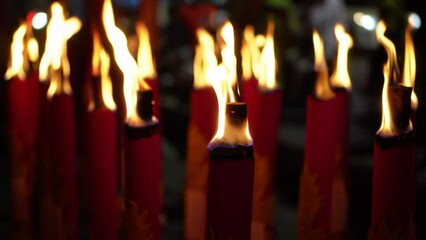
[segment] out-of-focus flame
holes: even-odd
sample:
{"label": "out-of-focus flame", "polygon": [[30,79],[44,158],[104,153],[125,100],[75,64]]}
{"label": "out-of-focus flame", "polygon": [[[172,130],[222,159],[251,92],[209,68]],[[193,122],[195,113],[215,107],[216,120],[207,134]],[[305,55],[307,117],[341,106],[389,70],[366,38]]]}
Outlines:
{"label": "out-of-focus flame", "polygon": [[[382,118],[381,125],[377,133],[382,136],[394,136],[399,132],[392,118],[392,110],[390,107],[388,92],[389,85],[395,83],[398,78],[399,80],[399,72],[397,62],[397,57],[395,47],[391,40],[387,38],[384,34],[386,30],[386,26],[383,20],[380,20],[377,25],[376,30],[376,36],[379,43],[383,45],[387,53],[387,60],[383,68],[384,80],[383,88],[382,93]],[[411,120],[407,130],[412,130]]]}
{"label": "out-of-focus flame", "polygon": [[195,49],[194,64],[194,88],[198,89],[210,86],[210,84],[208,80],[208,76],[214,74],[214,70],[217,65],[217,59],[215,53],[215,45],[213,36],[208,33],[205,29],[200,28],[196,30],[197,40],[198,38],[198,44]]}
{"label": "out-of-focus flame", "polygon": [[335,95],[332,90],[329,83],[329,79],[327,63],[325,58],[324,51],[324,46],[323,41],[317,30],[314,29],[313,34],[313,38],[315,58],[315,62],[314,69],[318,73],[314,89],[314,93],[317,98],[322,100],[326,100],[331,98]]}
{"label": "out-of-focus flame", "polygon": [[[114,14],[111,0],[105,0],[102,11],[102,19],[108,40],[109,40],[113,48],[114,56],[116,62],[123,74],[123,89],[126,106],[126,121],[129,125],[136,126],[143,124],[142,120],[138,114],[137,109],[137,92],[140,86],[138,81],[141,77],[138,65],[128,49],[126,36],[115,24]],[[145,85],[141,89],[150,89],[150,87],[144,82]]]}
{"label": "out-of-focus flame", "polygon": [[405,49],[404,66],[402,80],[403,85],[410,87],[414,88],[413,89],[411,96],[411,109],[416,110],[418,106],[418,100],[416,95],[414,91],[415,80],[416,76],[416,61],[414,45],[412,36],[411,34],[412,30],[412,26],[410,22],[409,20],[405,32]]}
{"label": "out-of-focus flame", "polygon": [[351,88],[351,80],[348,71],[348,53],[349,49],[353,46],[353,41],[350,35],[345,31],[344,26],[340,24],[336,24],[334,29],[336,38],[337,38],[338,42],[337,62],[333,73],[330,79],[331,85],[335,87],[341,87],[350,90]]}
{"label": "out-of-focus flame", "polygon": [[11,44],[10,53],[9,65],[6,72],[5,73],[5,79],[8,80],[16,76],[17,77],[22,80],[24,80],[26,76],[25,70],[24,67],[24,38],[26,33],[27,27],[24,22],[18,28],[15,32],[13,36],[13,40]]}
{"label": "out-of-focus flame", "polygon": [[50,76],[50,83],[47,95],[50,99],[55,94],[65,93],[66,94],[72,94],[72,89],[69,81],[70,71],[70,66],[67,55],[67,42],[81,27],[82,23],[78,18],[74,17],[66,19],[62,5],[55,1],[51,6],[51,17],[46,30],[46,36],[45,51],[41,59],[39,70],[39,77],[41,81],[46,81]]}
{"label": "out-of-focus flame", "polygon": [[274,23],[272,19],[268,19],[268,25],[267,32],[265,42],[260,58],[260,63],[259,76],[258,78],[259,82],[259,86],[265,90],[273,90],[278,86],[276,82],[276,63],[274,45]]}
{"label": "out-of-focus flame", "polygon": [[[110,64],[110,58],[108,54],[103,47],[100,40],[99,34],[95,31],[93,34],[93,44],[92,67],[92,75],[98,77],[96,76],[100,76],[101,84],[101,92],[103,103],[105,107],[111,110],[116,110],[116,105],[113,98],[112,89],[112,82],[109,74]],[[89,110],[94,110],[94,103],[92,100],[89,106]]]}
{"label": "out-of-focus flame", "polygon": [[32,36],[30,37],[29,38],[27,43],[28,57],[29,61],[34,63],[38,61],[39,59],[39,48],[38,41]]}
{"label": "out-of-focus flame", "polygon": [[221,52],[223,61],[216,67],[212,73],[207,76],[217,96],[218,104],[218,121],[217,130],[209,145],[211,148],[222,144],[227,146],[242,145],[248,145],[252,144],[252,139],[249,132],[249,127],[247,119],[242,125],[236,125],[229,121],[226,116],[226,111],[227,103],[232,103],[236,101],[233,90],[233,86],[236,81],[236,58],[234,52],[234,34],[232,25],[229,21],[224,24],[220,30],[220,35],[224,41],[221,47]]}
{"label": "out-of-focus flame", "polygon": [[252,75],[257,79],[259,79],[259,74],[261,53],[260,49],[264,46],[265,42],[265,36],[260,34],[259,35],[255,35],[254,27],[251,25],[247,25],[244,30],[243,35],[243,43],[241,51],[242,59],[242,69],[243,79],[246,80],[251,79]]}
{"label": "out-of-focus flame", "polygon": [[141,76],[139,79],[142,83],[139,84],[144,87],[147,83],[144,83],[145,79],[154,79],[157,75],[151,49],[150,41],[149,32],[145,24],[139,21],[136,25],[136,29],[139,41],[139,47],[138,49],[137,60]]}

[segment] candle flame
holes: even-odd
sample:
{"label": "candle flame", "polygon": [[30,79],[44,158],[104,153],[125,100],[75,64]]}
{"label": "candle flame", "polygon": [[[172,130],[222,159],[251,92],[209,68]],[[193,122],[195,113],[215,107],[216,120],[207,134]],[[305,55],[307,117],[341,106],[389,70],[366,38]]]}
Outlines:
{"label": "candle flame", "polygon": [[[382,136],[391,136],[395,135],[399,132],[392,118],[392,110],[390,106],[388,93],[388,89],[391,84],[395,84],[397,79],[399,78],[399,72],[397,62],[397,57],[395,47],[391,40],[387,38],[384,34],[386,30],[386,26],[383,20],[380,20],[377,25],[376,30],[376,36],[379,43],[383,45],[387,53],[387,60],[383,68],[384,81],[382,93],[382,118],[381,125],[377,133]],[[412,129],[411,122],[410,120],[407,130],[408,131]]]}
{"label": "candle flame", "polygon": [[418,100],[416,95],[414,91],[415,80],[416,78],[416,60],[413,39],[411,33],[413,28],[410,21],[408,21],[408,24],[405,31],[405,46],[404,67],[402,79],[402,83],[406,86],[414,88],[411,95],[411,109],[416,110],[418,106]]}
{"label": "candle flame", "polygon": [[49,99],[55,94],[65,93],[66,94],[71,94],[72,92],[71,86],[69,81],[70,71],[70,66],[67,55],[67,40],[71,38],[74,34],[78,32],[82,24],[78,18],[74,17],[66,19],[62,5],[55,1],[51,6],[51,17],[46,30],[46,36],[45,51],[41,59],[39,70],[39,76],[41,81],[46,81],[50,76],[50,83],[47,95]]}
{"label": "candle flame", "polygon": [[239,145],[252,145],[252,139],[249,132],[249,127],[247,119],[240,125],[236,125],[230,122],[226,115],[226,108],[228,103],[234,103],[236,102],[233,90],[233,86],[236,81],[236,58],[234,52],[234,33],[232,25],[229,21],[224,24],[220,30],[220,35],[223,40],[221,47],[221,52],[223,61],[214,69],[212,73],[207,76],[216,94],[218,103],[218,121],[217,130],[208,147],[214,147],[223,144],[230,146]]}
{"label": "candle flame", "polygon": [[332,98],[334,94],[330,86],[328,79],[329,78],[327,65],[324,53],[324,46],[323,41],[317,30],[314,29],[313,34],[313,38],[315,58],[315,62],[314,69],[318,74],[315,85],[314,90],[315,95],[318,99],[325,100]]}
{"label": "candle flame", "polygon": [[247,25],[243,32],[243,43],[241,51],[242,59],[242,69],[243,79],[246,80],[250,79],[253,75],[256,79],[260,79],[259,78],[261,51],[261,47],[263,47],[265,43],[265,36],[260,34],[255,35],[254,27],[251,25]]}
{"label": "candle flame", "polygon": [[13,36],[13,40],[11,44],[10,53],[9,65],[7,70],[5,74],[5,79],[8,80],[16,76],[21,80],[25,79],[26,75],[24,67],[24,39],[27,28],[27,26],[23,23],[22,23],[15,32]]}
{"label": "candle flame", "polygon": [[[126,106],[126,122],[130,125],[137,126],[142,124],[143,122],[138,114],[137,107],[137,92],[139,89],[139,84],[138,79],[141,78],[138,65],[128,49],[126,36],[115,24],[114,14],[111,0],[105,0],[104,3],[102,13],[102,19],[107,37],[112,46],[116,63],[122,72],[123,74],[123,89]],[[149,89],[148,85],[144,86],[144,88]]]}
{"label": "candle flame", "polygon": [[136,25],[136,29],[139,41],[139,46],[138,50],[137,59],[141,76],[139,79],[141,88],[145,88],[146,84],[144,79],[155,79],[157,75],[155,68],[154,60],[153,60],[150,42],[149,32],[145,24],[139,21]]}
{"label": "candle flame", "polygon": [[208,76],[214,74],[214,70],[217,66],[217,59],[215,53],[215,45],[213,36],[208,33],[205,29],[200,28],[196,30],[197,40],[198,38],[198,44],[195,49],[194,64],[194,88],[198,89],[210,86],[210,84],[208,80]]}
{"label": "candle flame", "polygon": [[[112,82],[109,74],[110,66],[110,58],[108,54],[103,47],[101,43],[99,34],[96,32],[93,33],[93,44],[92,67],[92,76],[100,76],[101,82],[101,93],[103,102],[106,108],[112,110],[116,110],[116,105],[113,98],[112,89]],[[92,100],[89,106],[89,110],[94,110],[94,103]]]}
{"label": "candle flame", "polygon": [[345,30],[344,26],[341,24],[336,24],[334,29],[336,38],[338,42],[337,62],[333,73],[330,79],[331,86],[346,88],[344,89],[351,90],[351,80],[348,71],[348,53],[349,49],[353,46],[353,41],[351,37]]}
{"label": "candle flame", "polygon": [[264,47],[263,47],[260,59],[259,79],[259,86],[266,90],[271,90],[277,88],[276,77],[276,62],[274,46],[274,23],[271,17],[268,21],[268,26],[265,41]]}

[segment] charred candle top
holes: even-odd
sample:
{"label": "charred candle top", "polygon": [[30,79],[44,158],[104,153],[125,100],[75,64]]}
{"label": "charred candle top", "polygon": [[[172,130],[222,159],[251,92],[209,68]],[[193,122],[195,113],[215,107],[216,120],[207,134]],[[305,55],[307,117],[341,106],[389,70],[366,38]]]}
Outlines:
{"label": "charred candle top", "polygon": [[55,1],[51,6],[51,18],[47,26],[46,33],[45,51],[42,56],[39,69],[39,77],[42,82],[50,78],[50,85],[47,94],[50,99],[53,95],[62,93],[71,94],[72,90],[69,80],[70,72],[70,66],[67,55],[67,41],[76,33],[80,30],[82,23],[77,17],[66,18],[64,10],[61,4]]}
{"label": "charred candle top", "polygon": [[333,87],[342,88],[349,90],[351,89],[351,82],[350,77],[348,71],[348,53],[349,49],[353,46],[353,41],[350,35],[345,31],[344,26],[340,24],[336,24],[334,29],[336,38],[338,42],[337,62],[333,72],[330,78],[330,82]]}
{"label": "charred candle top", "polygon": [[335,95],[333,92],[329,83],[329,77],[328,68],[324,53],[324,46],[323,41],[318,31],[314,29],[313,34],[314,51],[315,55],[315,61],[314,68],[318,75],[315,83],[314,90],[314,94],[316,98],[323,100],[332,99]]}
{"label": "charred candle top", "polygon": [[[116,110],[116,105],[113,98],[112,89],[112,82],[109,74],[110,64],[110,58],[108,54],[103,47],[101,43],[99,34],[96,30],[93,33],[93,44],[92,67],[92,76],[95,77],[92,85],[93,87],[92,95],[101,95],[97,97],[93,96],[89,104],[88,110],[91,111],[95,109],[96,101],[100,105],[104,106],[110,110]],[[99,94],[94,94],[96,92]]]}
{"label": "charred candle top", "polygon": [[39,49],[37,40],[33,37],[32,31],[31,24],[25,23],[21,23],[17,30],[15,32],[13,36],[13,40],[11,44],[10,51],[10,55],[8,67],[5,74],[5,79],[8,80],[14,77],[18,77],[20,80],[24,80],[26,76],[26,72],[30,69],[30,62],[35,64],[38,60],[39,55],[38,54]]}
{"label": "charred candle top", "polygon": [[387,53],[387,60],[383,68],[384,81],[382,93],[382,118],[381,125],[377,133],[379,135],[383,137],[390,137],[402,134],[412,130],[412,125],[409,119],[411,88],[402,86],[397,84],[400,77],[399,71],[397,63],[397,59],[395,47],[391,40],[385,37],[386,26],[383,20],[380,20],[376,28],[376,36],[379,43],[383,45]]}
{"label": "charred candle top", "polygon": [[153,116],[148,122],[141,119],[138,113],[138,99],[137,92],[140,90],[146,90],[150,89],[149,85],[144,81],[138,65],[129,50],[127,44],[127,39],[125,35],[115,24],[114,14],[111,0],[105,0],[102,12],[102,19],[108,40],[109,40],[113,48],[115,60],[123,75],[123,89],[126,108],[126,124],[133,126],[142,126],[148,124],[152,121],[157,123],[157,119]]}
{"label": "charred candle top", "polygon": [[209,145],[210,150],[220,146],[224,147],[247,146],[252,144],[252,139],[249,132],[245,103],[237,103],[235,99],[233,87],[236,81],[235,76],[236,69],[233,40],[233,28],[230,22],[227,22],[220,30],[220,35],[223,39],[224,45],[221,45],[223,62],[216,67],[215,74],[209,75],[209,81],[212,85],[217,96],[218,102],[218,124],[216,133]]}
{"label": "charred candle top", "polygon": [[418,100],[416,95],[414,91],[414,86],[416,78],[416,62],[414,46],[413,40],[411,34],[413,28],[409,17],[409,19],[408,24],[407,24],[405,32],[405,48],[404,67],[403,71],[402,82],[405,86],[412,87],[413,89],[412,93],[411,94],[411,109],[416,110],[418,106]]}

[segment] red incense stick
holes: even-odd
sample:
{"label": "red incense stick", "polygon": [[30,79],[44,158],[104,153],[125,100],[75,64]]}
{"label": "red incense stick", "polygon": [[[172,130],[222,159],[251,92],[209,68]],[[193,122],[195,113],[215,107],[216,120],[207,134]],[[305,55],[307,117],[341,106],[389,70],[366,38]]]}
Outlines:
{"label": "red incense stick", "polygon": [[209,162],[207,145],[214,134],[217,116],[217,111],[206,111],[206,109],[218,109],[215,93],[211,86],[199,89],[195,89],[191,92],[189,125],[188,130],[186,177],[185,191],[184,195],[185,203],[185,240],[205,239],[206,204],[207,181]]}
{"label": "red incense stick", "polygon": [[308,239],[316,236],[345,238],[347,226],[348,196],[346,174],[347,176],[348,140],[348,93],[344,90],[335,92],[336,96],[328,100],[318,100],[311,96],[308,96],[307,103],[306,132],[304,166],[301,175],[299,198],[298,221],[298,226],[297,233],[299,238]]}
{"label": "red incense stick", "polygon": [[88,125],[87,129],[88,133],[88,153],[90,188],[89,212],[90,230],[94,239],[101,239],[110,240],[118,239],[118,204],[116,170],[117,166],[117,120],[114,112],[106,108],[100,108],[88,113],[87,117]]}
{"label": "red incense stick", "polygon": [[126,124],[125,133],[126,133],[125,142],[125,192],[127,223],[125,223],[126,229],[126,239],[133,239],[140,234],[153,239],[162,239],[162,228],[160,222],[160,217],[162,213],[162,195],[161,186],[162,182],[161,149],[161,140],[159,132],[159,121],[152,121],[152,90],[143,91],[143,95],[138,103],[138,107],[141,107],[141,118],[146,121],[149,120],[148,124],[141,126],[133,126]]}
{"label": "red incense stick", "polygon": [[[209,146],[209,170],[208,181],[207,204],[206,237],[208,239],[226,240],[227,239],[242,240],[250,239],[251,233],[252,211],[253,186],[254,170],[254,162],[253,145],[243,146],[239,145],[235,146],[228,145],[225,143],[215,147]],[[246,105],[239,103],[228,103],[227,108],[227,116],[233,118],[231,121],[238,122],[242,119],[247,119]]]}
{"label": "red incense stick", "polygon": [[61,94],[59,95],[54,95],[51,100],[51,113],[50,117],[51,127],[51,132],[50,142],[55,178],[54,184],[55,194],[57,194],[62,211],[64,229],[66,229],[66,239],[71,239],[75,240],[79,238],[79,232],[78,223],[79,213],[77,188],[76,155],[75,131],[74,108],[73,98],[71,95]]}
{"label": "red incense stick", "polygon": [[275,231],[274,222],[274,205],[275,167],[277,154],[278,138],[277,134],[279,130],[282,100],[282,92],[278,90],[259,92],[257,99],[256,115],[250,123],[253,128],[252,135],[254,144],[255,164],[253,203],[252,239],[271,239]]}

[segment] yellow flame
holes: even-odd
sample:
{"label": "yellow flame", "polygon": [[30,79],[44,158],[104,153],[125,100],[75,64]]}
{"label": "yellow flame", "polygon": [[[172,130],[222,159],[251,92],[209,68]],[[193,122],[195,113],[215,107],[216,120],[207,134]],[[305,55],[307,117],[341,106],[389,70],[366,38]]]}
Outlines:
{"label": "yellow flame", "polygon": [[214,74],[213,72],[217,65],[217,59],[215,53],[215,45],[214,40],[212,35],[208,33],[205,29],[200,28],[196,30],[197,40],[198,38],[198,44],[195,49],[194,64],[194,88],[198,89],[210,86],[210,84],[208,80],[208,76]]}
{"label": "yellow flame", "polygon": [[154,79],[157,75],[155,70],[155,66],[152,54],[150,42],[149,31],[144,23],[138,22],[136,25],[136,29],[139,41],[139,46],[138,50],[137,59],[141,76],[139,79],[142,83],[140,83],[141,87],[147,85],[144,83],[145,79]]}
{"label": "yellow flame", "polygon": [[253,76],[257,79],[259,79],[260,63],[261,53],[261,49],[265,43],[265,36],[260,34],[255,35],[254,27],[251,25],[247,25],[244,30],[243,35],[243,43],[241,51],[242,57],[242,61],[243,79],[248,80]]}
{"label": "yellow flame", "polygon": [[266,37],[264,46],[261,55],[260,60],[259,79],[258,77],[260,87],[266,90],[271,90],[277,88],[276,77],[276,63],[274,45],[274,23],[272,19],[268,19],[268,25]]}
{"label": "yellow flame", "polygon": [[330,79],[332,86],[338,87],[342,87],[348,90],[352,89],[351,88],[351,80],[348,71],[348,53],[349,49],[353,46],[353,41],[351,37],[345,30],[344,26],[341,24],[336,24],[334,29],[336,38],[338,42],[337,62],[333,73]]}
{"label": "yellow flame", "polygon": [[35,38],[31,36],[28,40],[27,45],[28,53],[28,57],[31,62],[37,62],[39,59],[39,49],[38,42]]}
{"label": "yellow flame", "polygon": [[24,38],[26,33],[27,27],[24,22],[18,28],[15,32],[13,36],[13,40],[11,44],[10,53],[9,65],[7,70],[5,73],[5,79],[8,80],[16,76],[20,79],[23,80],[25,79],[26,75],[24,67]]}
{"label": "yellow flame", "polygon": [[413,89],[411,96],[411,109],[416,110],[418,106],[418,100],[416,95],[414,91],[415,80],[416,76],[416,61],[414,45],[412,35],[411,37],[412,27],[410,21],[408,21],[408,24],[405,31],[405,46],[404,67],[402,79],[402,83],[406,86],[412,87]]}
{"label": "yellow flame", "polygon": [[221,46],[222,62],[217,67],[212,70],[211,74],[207,75],[208,79],[214,90],[217,96],[218,106],[218,121],[217,130],[213,138],[210,143],[210,146],[214,146],[224,142],[227,145],[248,145],[252,144],[252,139],[249,132],[248,121],[240,126],[236,126],[228,121],[226,117],[226,109],[227,103],[231,103],[236,101],[233,91],[233,86],[236,82],[236,58],[234,52],[234,33],[232,25],[229,21],[224,24],[220,30],[220,35],[223,41]]}
{"label": "yellow flame", "polygon": [[328,73],[328,69],[324,53],[324,46],[323,41],[317,30],[313,29],[313,38],[315,58],[315,64],[314,69],[318,74],[315,85],[314,90],[315,95],[318,99],[325,100],[332,98],[334,94],[329,84],[328,79],[329,78]]}
{"label": "yellow flame", "polygon": [[70,71],[70,66],[67,55],[67,42],[81,27],[82,23],[78,18],[74,17],[66,19],[65,16],[63,7],[57,1],[51,4],[51,19],[48,24],[46,31],[45,51],[41,59],[39,70],[39,76],[41,81],[46,81],[50,76],[50,83],[47,95],[50,99],[55,94],[63,93],[67,94],[71,94],[72,92],[71,86],[69,81]]}
{"label": "yellow flame", "polygon": [[[143,122],[137,111],[137,92],[139,89],[139,83],[138,81],[141,77],[137,63],[129,51],[127,44],[127,39],[125,35],[115,24],[114,14],[111,0],[105,0],[102,11],[102,19],[108,40],[109,40],[113,48],[115,60],[123,75],[123,89],[126,106],[126,122],[130,125],[135,125],[133,126],[141,125]],[[147,85],[142,87],[149,90],[149,86]]]}
{"label": "yellow flame", "polygon": [[[387,53],[387,60],[383,68],[384,80],[383,88],[382,93],[382,118],[381,125],[377,133],[383,136],[392,136],[397,134],[398,130],[394,123],[392,118],[391,111],[388,94],[388,88],[392,81],[394,81],[399,78],[399,72],[397,62],[397,57],[395,47],[391,40],[387,38],[384,34],[386,30],[386,26],[383,20],[380,20],[376,27],[376,36],[379,43],[383,45]],[[411,120],[407,130],[412,129]]]}
{"label": "yellow flame", "polygon": [[92,76],[100,76],[101,80],[101,93],[103,102],[106,108],[112,110],[116,110],[116,105],[113,98],[112,89],[112,82],[109,74],[110,64],[110,58],[108,54],[103,47],[100,40],[99,34],[96,32],[93,33],[93,44],[92,67]]}

